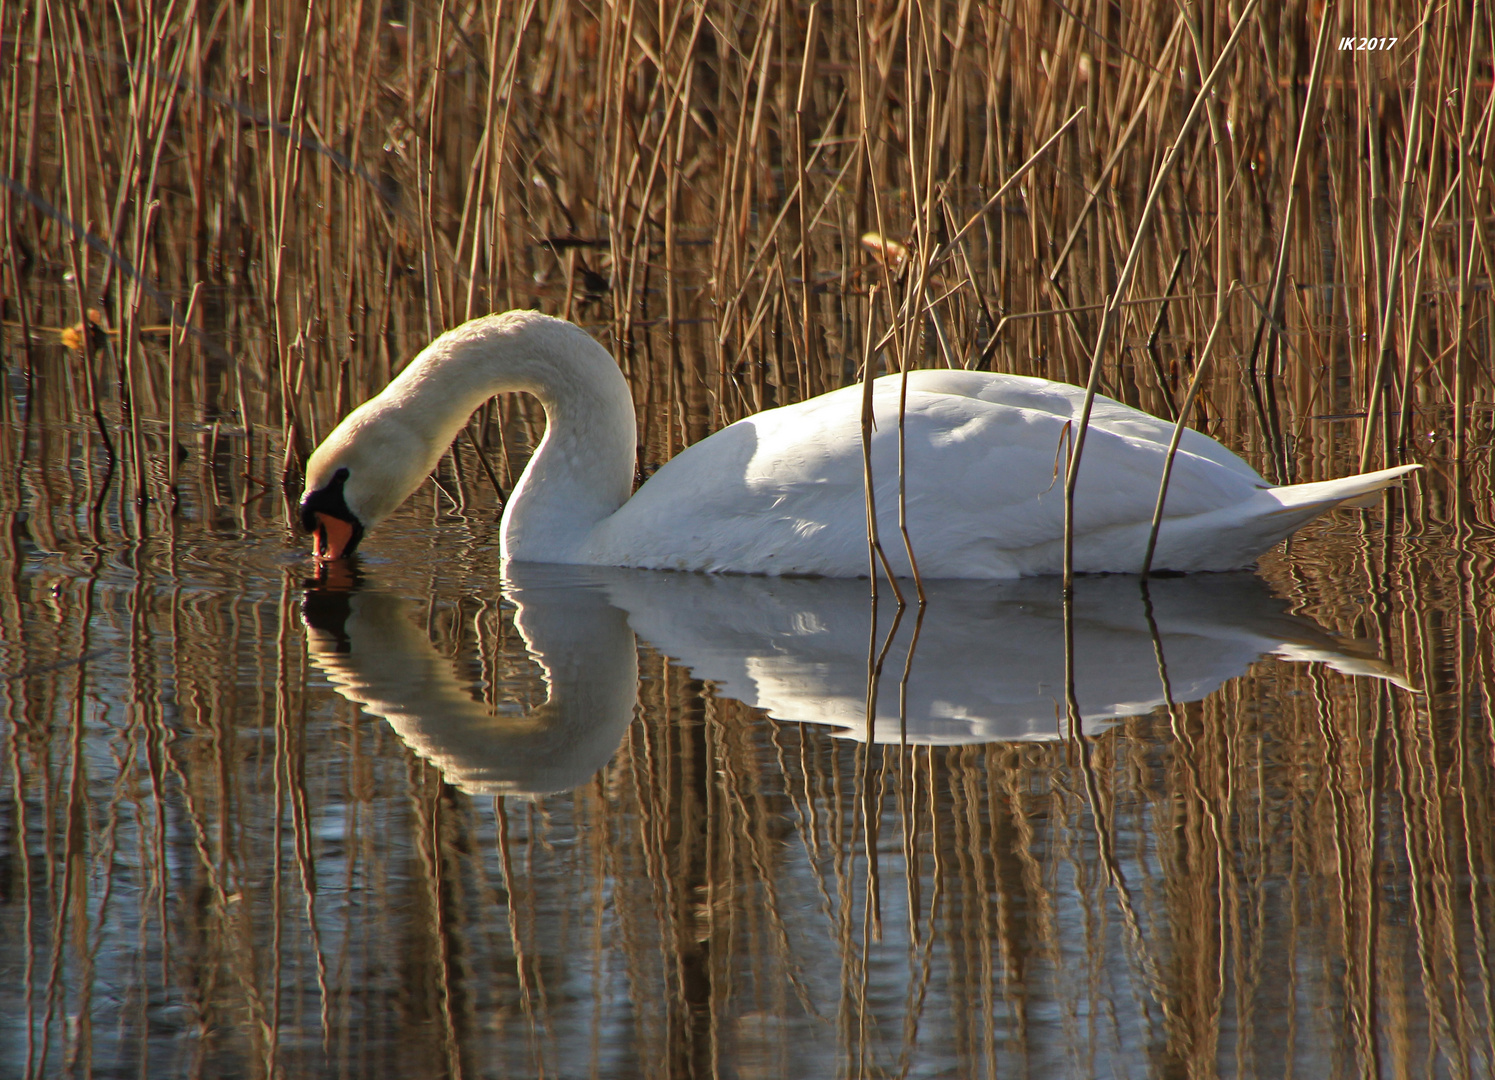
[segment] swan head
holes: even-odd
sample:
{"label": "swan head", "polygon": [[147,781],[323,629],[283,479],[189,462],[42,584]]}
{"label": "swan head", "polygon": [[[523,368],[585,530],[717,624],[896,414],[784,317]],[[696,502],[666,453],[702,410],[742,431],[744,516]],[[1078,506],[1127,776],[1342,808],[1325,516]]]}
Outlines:
{"label": "swan head", "polygon": [[300,501],[300,519],[303,529],[313,535],[314,556],[319,559],[341,559],[352,554],[361,540],[365,528],[359,517],[347,506],[346,485],[351,474],[347,467],[339,467],[327,484],[314,488],[308,485]]}
{"label": "swan head", "polygon": [[316,557],[331,561],[352,554],[365,533],[391,514],[433,471],[474,410],[495,394],[519,391],[538,397],[547,414],[546,434],[515,490],[505,517],[505,549],[514,552],[514,536],[550,558],[572,553],[591,529],[628,499],[632,486],[635,431],[634,409],[628,386],[611,355],[581,328],[536,312],[518,311],[476,318],[441,335],[418,354],[382,392],[350,413],[310,456],[300,507],[300,525],[313,535]]}
{"label": "swan head", "polygon": [[319,559],[342,559],[354,553],[365,533],[390,515],[434,469],[442,449],[410,428],[375,398],[346,417],[312,455],[307,464],[305,487],[300,502],[300,524],[313,536],[314,554]]}

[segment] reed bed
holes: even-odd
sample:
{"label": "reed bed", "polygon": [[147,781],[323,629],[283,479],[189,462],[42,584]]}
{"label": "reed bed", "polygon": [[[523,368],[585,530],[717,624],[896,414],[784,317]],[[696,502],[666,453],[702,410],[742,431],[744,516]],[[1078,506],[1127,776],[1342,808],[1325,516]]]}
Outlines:
{"label": "reed bed", "polygon": [[[1487,5],[1260,5],[1202,97],[1246,6],[1075,3],[574,4],[0,0],[4,386],[0,399],[0,708],[6,718],[0,825],[4,1071],[208,1075],[909,1075],[933,1060],[956,1075],[1099,1074],[1145,1059],[1161,1075],[1484,1075],[1495,1059],[1491,923],[1495,761],[1487,694],[1495,669],[1490,577],[1492,20]],[[1262,571],[1296,610],[1389,659],[1418,689],[1270,662],[1206,700],[1157,710],[1092,741],[937,748],[871,746],[756,715],[657,655],[645,657],[639,714],[614,761],[580,792],[535,801],[470,799],[316,678],[307,663],[287,513],[305,451],[439,330],[487,310],[534,306],[584,323],[618,357],[639,402],[644,472],[727,421],[889,369],[950,365],[1065,378],[1172,419],[1201,375],[1190,418],[1276,479],[1316,479],[1382,463],[1423,462],[1396,515],[1317,527]],[[403,547],[396,585],[425,598],[425,628],[497,708],[545,694],[492,587],[495,497],[484,462],[507,487],[537,440],[544,416],[517,399],[492,403],[407,514],[440,520],[444,548]],[[1339,48],[1349,38],[1398,39],[1390,49]]]}
{"label": "reed bed", "polygon": [[[486,311],[533,305],[583,322],[608,343],[635,382],[651,464],[740,415],[844,385],[864,371],[947,365],[1024,372],[1084,383],[1167,418],[1177,416],[1217,315],[1223,327],[1191,422],[1226,437],[1276,479],[1318,478],[1341,450],[1368,466],[1419,458],[1482,461],[1490,430],[1491,29],[1485,7],[1292,5],[1234,20],[1230,9],[1046,4],[734,5],[382,5],[335,3],[7,4],[0,12],[7,57],[4,316],[27,351],[65,325],[109,328],[71,338],[86,350],[84,397],[122,464],[121,483],[139,509],[174,505],[151,475],[177,476],[160,427],[203,422],[216,407],[283,437],[281,479],[292,485],[307,447],[439,330]],[[1390,49],[1343,48],[1372,35]],[[1110,345],[1096,349],[1112,303]],[[477,433],[498,450],[493,423]]]}

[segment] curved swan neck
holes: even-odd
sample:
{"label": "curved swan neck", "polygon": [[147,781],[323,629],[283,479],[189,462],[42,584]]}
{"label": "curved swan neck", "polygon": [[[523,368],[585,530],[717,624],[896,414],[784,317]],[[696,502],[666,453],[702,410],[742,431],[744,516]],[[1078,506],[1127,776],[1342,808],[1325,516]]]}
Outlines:
{"label": "curved swan neck", "polygon": [[392,495],[386,514],[429,474],[475,410],[497,393],[520,391],[536,395],[547,413],[547,432],[508,501],[503,523],[505,555],[519,560],[572,561],[565,556],[580,548],[593,528],[625,502],[631,493],[635,462],[636,419],[628,386],[611,355],[583,330],[567,322],[534,312],[518,311],[473,320],[442,335],[421,352],[381,394],[343,421],[351,433],[366,425],[400,425],[429,456],[427,461],[407,463],[415,483]]}
{"label": "curved swan neck", "polygon": [[540,399],[547,416],[546,433],[510,497],[503,516],[504,555],[509,559],[522,561],[577,562],[594,528],[621,507],[632,494],[636,453],[636,414],[627,383],[612,356],[585,332],[565,321],[530,314],[524,321],[523,346],[508,347],[510,388],[530,392]]}

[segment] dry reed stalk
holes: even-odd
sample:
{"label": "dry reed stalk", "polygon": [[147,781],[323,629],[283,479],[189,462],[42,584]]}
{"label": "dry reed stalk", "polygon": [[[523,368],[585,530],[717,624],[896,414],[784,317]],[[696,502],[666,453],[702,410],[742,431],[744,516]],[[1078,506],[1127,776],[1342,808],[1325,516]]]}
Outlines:
{"label": "dry reed stalk", "polygon": [[1172,148],[1159,166],[1133,236],[1131,247],[1115,287],[1111,291],[1096,341],[1083,406],[1066,472],[1063,576],[1065,592],[1069,593],[1073,588],[1074,493],[1088,424],[1109,339],[1115,323],[1120,300],[1125,294],[1135,273],[1148,226],[1157,206],[1164,182],[1181,156],[1187,135],[1255,12],[1259,0],[1250,0],[1237,18],[1236,27],[1223,47],[1208,76],[1203,80],[1192,106],[1180,126]]}
{"label": "dry reed stalk", "polygon": [[[82,368],[87,387],[87,406],[105,448],[107,465],[104,489],[112,477],[115,457],[113,443],[108,434],[106,421],[99,407],[93,376],[93,335],[90,331],[89,303],[85,292],[88,280],[87,265],[83,250],[75,243],[67,248],[73,280],[73,295],[79,315],[79,325],[84,328],[80,341],[83,361]],[[67,138],[59,141],[63,185],[69,220],[77,221],[75,177],[87,175],[86,157],[75,162]],[[51,44],[54,77],[62,84],[60,56],[54,39]],[[94,505],[93,523],[98,528],[102,496]],[[29,330],[22,314],[23,333],[27,335],[27,352],[30,353]],[[12,271],[19,298],[21,282],[19,274]],[[86,152],[86,144],[80,138],[78,152]],[[13,194],[8,184],[5,191],[7,202]],[[26,305],[20,302],[17,307],[24,312]],[[38,59],[40,54],[40,42],[36,42]],[[12,263],[14,267],[14,249],[11,245]]]}
{"label": "dry reed stalk", "polygon": [[[1468,398],[1466,348],[1470,287],[1473,258],[1472,237],[1466,238],[1466,224],[1481,217],[1473,208],[1467,173],[1473,164],[1470,150],[1476,61],[1475,41],[1477,36],[1482,6],[1480,0],[1476,0],[1469,14],[1470,35],[1464,76],[1461,85],[1461,118],[1457,136],[1458,168],[1455,184],[1458,194],[1456,217],[1457,236],[1457,322],[1454,341],[1454,458],[1461,460],[1466,456],[1466,441]],[[1444,20],[1453,20],[1453,12],[1445,12]],[[1414,290],[1413,304],[1420,294]],[[1413,347],[1409,339],[1408,353]]]}
{"label": "dry reed stalk", "polygon": [[[1322,73],[1330,21],[1326,11],[1321,19],[1303,111],[1300,116],[1295,152],[1287,181],[1288,197],[1281,224],[1282,235],[1268,295],[1268,307],[1256,331],[1259,340],[1264,322],[1271,321],[1275,337],[1282,323],[1283,290],[1285,283],[1287,247],[1297,188],[1301,174],[1305,145],[1316,94]],[[1198,362],[1184,401],[1180,408],[1167,452],[1140,574],[1144,581],[1148,577],[1163,514],[1173,464],[1182,433],[1212,355],[1217,334],[1223,325],[1226,311],[1226,292],[1222,290],[1216,294],[1215,321]],[[1223,155],[1221,150],[1217,156],[1219,233],[1217,239],[1220,274],[1224,273],[1226,246],[1224,231],[1226,208]],[[1220,136],[1217,120],[1211,106],[1210,121],[1218,150]],[[1189,25],[1198,46],[1200,38],[1194,27]]]}
{"label": "dry reed stalk", "polygon": [[1164,70],[1181,38],[1180,32],[1188,21],[1181,14],[1175,21],[1167,41],[1163,47],[1160,67],[1154,69],[1152,77],[1133,109],[1131,118],[1123,132],[1114,142],[1109,155],[1098,171],[1096,181],[1087,192],[1084,205],[1074,216],[1074,222],[1047,276],[1050,284],[1057,286],[1061,274],[1106,181],[1126,152],[1148,112],[1149,104],[1155,92],[1164,82],[1167,74]]}
{"label": "dry reed stalk", "polygon": [[1179,406],[1174,428],[1165,457],[1143,561],[1139,573],[1144,583],[1148,578],[1164,511],[1166,497],[1178,446],[1189,420],[1194,403],[1208,371],[1213,357],[1217,338],[1225,322],[1224,307],[1220,304],[1209,335],[1200,354],[1183,402]]}
{"label": "dry reed stalk", "polygon": [[[185,344],[186,334],[173,333],[169,340],[167,363],[168,409],[167,435],[165,453],[167,470],[166,481],[170,504],[169,515],[174,517],[180,508],[180,494],[177,481],[178,459],[178,428],[179,376],[177,358],[177,350]],[[190,325],[197,311],[202,287],[201,281],[194,287],[183,315],[184,325]]]}
{"label": "dry reed stalk", "polygon": [[[500,181],[505,162],[516,81],[519,69],[520,47],[536,8],[536,0],[528,0],[522,10],[500,75],[498,61],[499,44],[502,38],[497,10],[489,30],[490,48],[488,56],[489,76],[482,135],[469,172],[468,193],[454,248],[460,254],[468,228],[469,214],[475,221],[478,210],[473,200],[480,192],[487,195],[492,209],[487,225],[489,239],[486,269],[491,278],[499,272],[496,244],[503,227],[498,212],[502,204],[502,185]],[[464,317],[471,318],[481,313],[475,306],[481,247],[475,231],[472,239]],[[495,113],[500,97],[503,102],[501,117],[496,119]]]}
{"label": "dry reed stalk", "polygon": [[[277,360],[285,448],[281,466],[282,486],[290,491],[307,452],[301,444],[303,427],[297,406],[306,350],[301,318],[297,319],[296,334],[292,341],[283,310],[285,254],[292,240],[287,230],[292,192],[299,179],[301,161],[297,133],[302,121],[302,104],[316,4],[306,4],[300,33],[295,40],[295,68],[290,74],[291,88],[288,112],[290,137],[277,166],[276,139],[268,140],[269,170],[275,181],[268,187],[270,231],[273,246],[268,259],[268,298],[274,324],[274,347]],[[275,64],[276,50],[271,32],[273,20],[267,19],[265,26],[265,54],[271,74],[266,85],[270,117],[279,117],[277,84],[287,78],[283,68],[277,77]],[[293,9],[288,3],[284,11],[288,18]],[[295,24],[288,21],[285,33]],[[287,506],[288,523],[293,519]]]}
{"label": "dry reed stalk", "polygon": [[1391,436],[1388,414],[1387,421],[1387,434],[1383,444],[1383,465],[1388,463],[1394,445],[1399,460],[1405,456],[1405,440],[1414,392],[1415,355],[1419,349],[1418,337],[1424,306],[1416,301],[1423,293],[1425,262],[1430,249],[1430,236],[1432,228],[1443,219],[1450,197],[1458,190],[1457,185],[1451,188],[1440,205],[1434,208],[1431,204],[1436,188],[1435,181],[1440,170],[1439,162],[1434,161],[1425,191],[1421,226],[1412,274],[1408,301],[1403,303],[1407,313],[1403,339],[1403,361],[1401,367],[1401,404],[1394,440]]}
{"label": "dry reed stalk", "polygon": [[[662,173],[666,171],[662,166],[669,141],[665,136],[683,107],[693,67],[689,64],[671,80],[663,61],[655,63],[659,77],[651,93],[653,99],[644,111],[652,117],[660,91],[664,92],[663,114],[657,126],[650,123],[644,130],[653,137],[654,148],[647,168],[642,170],[644,139],[632,156],[624,182],[625,193],[637,182],[642,186],[636,202],[637,210],[626,262],[629,268],[623,299],[625,305],[623,323],[619,337],[620,343],[631,340],[635,307],[632,299],[647,290],[638,273],[648,267],[648,227],[650,223],[650,204]],[[660,48],[661,57],[671,54],[684,14],[684,7],[676,7]],[[704,24],[705,7],[696,10],[685,52],[687,56],[693,51]],[[622,205],[615,208],[615,212],[626,215],[630,200],[626,195]]]}
{"label": "dry reed stalk", "polygon": [[1174,389],[1170,385],[1157,348],[1158,337],[1167,320],[1168,306],[1189,251],[1188,247],[1181,247],[1176,257],[1164,290],[1164,296],[1144,346],[1160,393],[1161,411],[1166,419],[1173,420],[1177,418],[1178,410],[1173,398]]}
{"label": "dry reed stalk", "polygon": [[[35,143],[33,128],[23,140],[21,130],[22,105],[19,99],[20,79],[0,83],[0,103],[7,129],[7,148],[5,156],[5,176],[7,180],[18,175],[18,156],[24,146],[29,152]],[[6,243],[6,267],[9,271],[10,285],[17,300],[15,307],[20,326],[28,371],[34,366],[29,306],[22,299],[24,288],[17,243]],[[13,222],[16,209],[14,202],[16,194],[7,182],[0,192],[0,221]],[[8,26],[5,0],[0,0],[0,27]],[[40,67],[41,51],[38,46],[32,52],[32,67]],[[39,97],[32,86],[32,100],[39,103]],[[10,295],[0,291],[0,304]],[[42,9],[38,6],[37,17],[41,17]],[[33,36],[39,38],[39,31]]]}
{"label": "dry reed stalk", "polygon": [[[1190,24],[1167,4],[1122,13],[1037,5],[914,5],[858,25],[848,3],[817,4],[815,14],[659,4],[609,6],[570,22],[552,1],[422,9],[396,28],[358,0],[328,0],[312,13],[278,4],[235,15],[231,4],[202,0],[126,11],[95,3],[0,8],[7,40],[36,45],[3,89],[9,131],[7,187],[7,291],[18,299],[35,288],[29,252],[65,263],[82,240],[83,296],[128,332],[142,324],[134,267],[147,262],[158,294],[184,298],[199,280],[242,300],[192,329],[200,382],[224,362],[203,336],[256,341],[253,305],[280,312],[275,365],[244,360],[223,394],[258,434],[297,434],[283,407],[291,397],[305,438],[381,382],[437,323],[488,306],[536,304],[611,324],[621,361],[652,412],[669,411],[670,428],[643,416],[658,445],[678,446],[750,409],[792,400],[848,382],[847,358],[864,354],[865,281],[881,275],[898,369],[940,362],[1083,378],[1102,278],[1131,233],[1120,206],[1161,156],[1179,91],[1165,77],[1185,36],[1207,48],[1220,26],[1204,12]],[[1211,145],[1191,138],[1155,219],[1160,260],[1138,264],[1136,290],[1161,294],[1178,251],[1208,252],[1195,233],[1202,208],[1222,227],[1219,128],[1231,130],[1231,252],[1220,246],[1181,293],[1198,297],[1234,280],[1314,281],[1404,278],[1389,301],[1348,287],[1304,294],[1303,318],[1269,360],[1271,380],[1255,389],[1272,468],[1283,472],[1294,436],[1309,433],[1324,454],[1334,442],[1310,410],[1351,411],[1340,384],[1376,398],[1373,351],[1344,350],[1308,325],[1331,311],[1397,330],[1407,353],[1380,381],[1401,395],[1379,406],[1394,433],[1419,427],[1424,410],[1455,406],[1466,453],[1484,430],[1486,297],[1476,288],[1419,306],[1416,294],[1444,279],[1477,281],[1487,249],[1489,93],[1476,86],[1421,139],[1430,163],[1423,203],[1449,209],[1398,259],[1376,226],[1377,200],[1398,181],[1378,151],[1359,164],[1354,148],[1403,144],[1396,112],[1378,111],[1386,79],[1379,58],[1349,57],[1357,82],[1321,75],[1326,141],[1307,143],[1302,171],[1325,184],[1283,188],[1288,139],[1305,131],[1291,78],[1306,56],[1305,14],[1264,18],[1262,48],[1238,60],[1219,94]],[[1060,109],[1087,108],[1086,136],[1016,204],[971,215],[1008,165],[1049,134]],[[1465,84],[1489,34],[1487,5],[1433,18],[1422,93]],[[947,259],[920,284],[857,263],[856,239],[875,219],[881,235]],[[1099,386],[1129,402],[1167,413],[1151,384],[1172,359],[1160,354],[1106,362]],[[604,303],[591,310],[579,247],[565,250],[565,293],[544,238],[606,236]],[[133,357],[148,465],[158,467],[151,427],[163,362],[149,343]],[[1223,369],[1198,392],[1214,423],[1232,423],[1244,398]],[[715,358],[691,341],[696,318],[714,319]],[[348,85],[327,77],[320,56],[349,56]],[[1280,261],[1253,241],[1281,224]],[[68,205],[59,160],[65,142],[75,189]],[[151,199],[161,202],[152,232],[140,232]],[[1298,206],[1281,222],[1272,206],[1297,195]],[[601,128],[583,128],[592,101],[601,105]],[[44,210],[19,192],[58,193]],[[106,420],[123,427],[104,382]],[[694,258],[698,236],[710,237],[709,259]],[[1285,328],[1293,311],[1264,302]]]}
{"label": "dry reed stalk", "polygon": [[818,0],[810,4],[804,36],[804,44],[794,110],[794,159],[796,171],[794,202],[797,208],[799,239],[798,250],[801,287],[801,321],[800,336],[803,343],[805,372],[804,391],[807,397],[830,387],[818,384],[813,375],[817,356],[815,322],[816,308],[810,216],[808,206],[810,188],[808,174],[806,116],[811,104],[810,91],[815,75],[815,65],[818,57],[820,6]]}
{"label": "dry reed stalk", "polygon": [[[1360,451],[1360,467],[1363,471],[1368,464],[1386,389],[1386,379],[1392,368],[1392,355],[1395,349],[1394,322],[1403,264],[1401,255],[1408,209],[1412,195],[1414,162],[1421,156],[1423,135],[1422,106],[1425,61],[1432,36],[1431,25],[1436,5],[1428,0],[1417,29],[1419,43],[1413,78],[1414,82],[1400,178],[1401,184],[1390,252],[1384,265],[1384,285],[1380,294],[1382,306],[1377,342],[1377,360],[1369,385],[1366,419]],[[1456,410],[1455,429],[1456,446],[1462,449],[1462,411]]]}
{"label": "dry reed stalk", "polygon": [[[912,4],[905,11],[904,43],[906,80],[905,93],[908,104],[910,167],[910,200],[916,211],[913,216],[915,250],[922,252],[931,251],[935,245],[934,158],[937,141],[931,123],[936,101],[932,86],[938,64],[930,54],[922,4]],[[904,305],[916,314],[904,322],[900,355],[900,375],[897,428],[898,526],[921,608],[927,600],[907,522],[906,409],[910,359],[915,353],[915,337],[925,318],[937,319],[934,307],[926,299],[927,275],[921,272],[911,297],[905,297]],[[923,124],[930,137],[925,140],[922,176],[914,130],[914,115],[920,91],[931,90],[929,105],[924,108]],[[929,73],[929,80],[916,80],[915,61],[923,61]],[[914,27],[916,20],[919,32],[915,41]],[[906,283],[908,266],[902,268]]]}
{"label": "dry reed stalk", "polygon": [[[871,596],[874,605],[878,597],[878,570],[883,572],[900,608],[905,604],[904,596],[881,545],[877,515],[871,456],[871,445],[873,418],[873,385],[875,377],[876,354],[869,348],[862,360],[862,408],[860,422],[865,506],[866,510]],[[869,324],[864,340],[869,346],[872,339],[872,328],[870,324],[875,308],[876,288],[869,297],[868,310]]]}
{"label": "dry reed stalk", "polygon": [[[905,604],[904,596],[880,544],[871,458],[871,438],[873,419],[873,384],[876,377],[877,351],[871,346],[878,288],[873,287],[868,296],[867,313],[868,323],[864,340],[862,371],[863,395],[861,421],[864,492],[867,518],[869,557],[869,572],[873,601],[877,598],[877,570],[883,570],[900,608]],[[857,33],[858,158],[865,161],[869,170],[875,167],[870,138],[870,118],[868,110],[868,58],[863,34]],[[888,236],[881,215],[881,203],[874,190],[871,194],[879,237]],[[857,0],[857,26],[867,26],[866,13],[861,0]],[[888,262],[881,261],[884,290],[891,285]],[[860,187],[862,176],[859,172],[859,195],[865,190]]]}

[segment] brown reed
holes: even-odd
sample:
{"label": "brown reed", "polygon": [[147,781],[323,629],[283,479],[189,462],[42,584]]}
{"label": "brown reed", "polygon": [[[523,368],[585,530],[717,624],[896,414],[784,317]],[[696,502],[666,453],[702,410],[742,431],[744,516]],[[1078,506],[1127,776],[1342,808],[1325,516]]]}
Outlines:
{"label": "brown reed", "polygon": [[[7,888],[0,921],[25,954],[4,1000],[33,1036],[15,1057],[26,1076],[101,1057],[112,1043],[197,1046],[184,1072],[284,1076],[321,1067],[412,1075],[586,1071],[575,1049],[611,1038],[683,1075],[736,1059],[787,1074],[798,1038],[831,1031],[830,1073],[903,1076],[929,1047],[937,1014],[954,1073],[1041,1072],[1057,1031],[1075,1053],[1057,1066],[1096,1075],[1123,1038],[1105,1023],[1115,969],[1138,971],[1152,1062],[1177,1075],[1283,1074],[1326,1014],[1344,1027],[1342,1074],[1487,1071],[1495,1041],[1489,879],[1495,844],[1487,691],[1495,677],[1490,556],[1492,106],[1489,5],[1262,5],[1208,95],[1200,92],[1242,9],[1085,3],[637,4],[110,3],[0,0],[4,364],[32,389],[0,394],[0,566],[0,606]],[[595,784],[570,797],[486,807],[457,794],[378,725],[308,681],[290,575],[276,595],[204,542],[218,522],[247,535],[287,520],[269,493],[294,484],[299,455],[445,325],[507,306],[535,306],[582,321],[612,348],[636,389],[646,469],[735,417],[887,371],[955,364],[1064,378],[1210,431],[1280,480],[1416,459],[1429,466],[1388,528],[1327,526],[1314,536],[1333,561],[1275,557],[1262,571],[1304,614],[1399,661],[1422,693],[1283,664],[1201,702],[1176,702],[1070,754],[1065,746],[873,747],[753,714],[658,655],[646,660],[641,718]],[[441,648],[478,666],[490,701],[544,696],[491,584],[479,525],[537,440],[544,417],[516,400],[491,404],[418,505],[473,547],[471,578],[430,568],[428,630]],[[633,1003],[624,1020],[577,1020],[577,969]],[[1006,196],[993,197],[1082,105],[1083,116]],[[153,1030],[161,997],[184,1004],[186,1034]],[[146,941],[121,975],[97,942]],[[1171,147],[1178,153],[1144,229],[1145,200]],[[1338,48],[1370,33],[1400,39],[1390,52]],[[238,596],[221,607],[195,595],[205,577]],[[116,1015],[91,996],[96,986],[129,988]],[[371,908],[367,919],[317,905],[344,895]],[[45,561],[66,551],[92,568],[80,576]],[[56,335],[76,325],[81,354],[65,356]],[[119,565],[175,584],[148,592]],[[893,977],[883,941],[907,941]],[[879,693],[905,661],[888,653]]]}
{"label": "brown reed", "polygon": [[[18,78],[6,80],[5,309],[29,349],[37,328],[79,322],[95,306],[124,334],[86,366],[103,386],[137,506],[164,505],[150,478],[168,455],[149,429],[161,400],[161,358],[137,331],[145,322],[182,321],[187,297],[202,288],[191,330],[243,395],[243,424],[270,427],[284,444],[282,477],[293,489],[300,456],[344,407],[373,391],[431,334],[479,311],[531,304],[582,319],[609,341],[646,405],[650,462],[747,412],[846,384],[869,353],[871,371],[953,363],[1075,380],[1172,417],[1214,318],[1225,320],[1219,369],[1202,390],[1203,420],[1237,425],[1232,441],[1284,480],[1321,468],[1287,448],[1354,428],[1365,466],[1415,457],[1414,428],[1447,428],[1460,461],[1490,428],[1488,237],[1491,208],[1488,12],[1406,5],[1366,18],[1402,36],[1389,53],[1340,48],[1360,13],[1343,7],[1191,21],[1164,4],[1115,11],[1013,2],[999,8],[921,3],[863,11],[829,3],[764,9],[630,5],[583,13],[539,0],[518,7],[411,8],[402,21],[359,3],[234,5],[208,2],[132,7],[42,2],[4,7],[0,32]],[[1079,104],[1086,116],[1009,196],[989,198]],[[1198,90],[1230,29],[1250,31],[1209,94]],[[1178,262],[1183,283],[1160,339],[1146,329],[1161,298]],[[902,269],[868,258],[864,232],[910,251]],[[1198,100],[1208,121],[1179,137],[1184,110]],[[1134,247],[1136,284],[1122,291],[1122,254]],[[1155,184],[1160,218],[1147,225],[1143,194]],[[69,273],[71,313],[50,287]],[[1155,169],[1169,146],[1180,164],[1172,175]]]}

